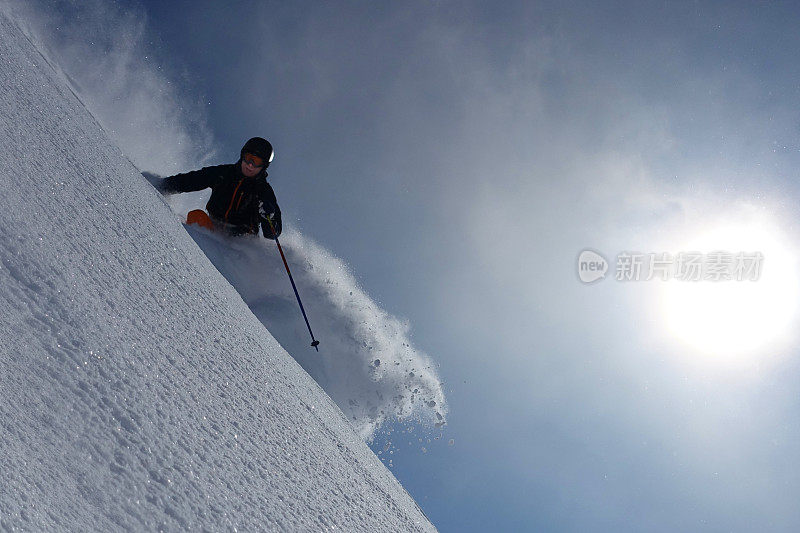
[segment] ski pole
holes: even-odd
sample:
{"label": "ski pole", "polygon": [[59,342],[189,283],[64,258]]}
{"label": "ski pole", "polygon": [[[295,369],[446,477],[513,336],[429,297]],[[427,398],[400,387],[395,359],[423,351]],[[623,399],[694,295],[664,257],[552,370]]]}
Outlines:
{"label": "ski pole", "polygon": [[312,331],[305,311],[288,264],[281,246],[278,239],[274,226],[269,216],[265,216],[268,222],[277,246],[281,256],[293,289],[306,324],[312,339],[311,345],[318,352],[319,341],[315,339]]}

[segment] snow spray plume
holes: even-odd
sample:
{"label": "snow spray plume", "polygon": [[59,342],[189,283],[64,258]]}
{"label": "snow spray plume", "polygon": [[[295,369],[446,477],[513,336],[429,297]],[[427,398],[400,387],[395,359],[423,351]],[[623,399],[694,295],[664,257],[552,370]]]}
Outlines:
{"label": "snow spray plume", "polygon": [[49,61],[124,153],[137,167],[168,175],[194,168],[211,160],[213,154],[197,151],[196,146],[212,146],[211,136],[205,120],[205,111],[198,97],[192,97],[187,89],[181,90],[180,76],[154,58],[153,36],[148,34],[145,13],[142,8],[120,7],[104,0],[54,1],[41,0],[26,2],[14,0],[4,6],[16,15],[15,19],[27,23],[26,31]]}
{"label": "snow spray plume", "polygon": [[413,416],[430,426],[442,427],[446,421],[447,408],[441,384],[430,358],[412,346],[407,323],[381,309],[360,287],[343,262],[294,229],[286,228],[282,236],[283,249],[305,298],[306,309],[318,335],[325,340],[319,354],[308,351],[307,334],[303,321],[298,318],[292,290],[285,281],[281,259],[272,244],[261,237],[230,239],[190,227],[189,232],[222,274],[231,282],[254,313],[282,345],[331,397],[365,440],[371,441],[382,424],[395,420],[406,420]]}

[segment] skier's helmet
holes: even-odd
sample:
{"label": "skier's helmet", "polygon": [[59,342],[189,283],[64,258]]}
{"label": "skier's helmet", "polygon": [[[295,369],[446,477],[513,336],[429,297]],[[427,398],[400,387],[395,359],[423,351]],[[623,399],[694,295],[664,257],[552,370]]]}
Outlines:
{"label": "skier's helmet", "polygon": [[267,168],[274,158],[274,151],[270,142],[260,137],[255,137],[248,140],[243,147],[240,154],[240,158],[243,158],[246,153],[252,154],[264,160],[265,162],[264,168]]}

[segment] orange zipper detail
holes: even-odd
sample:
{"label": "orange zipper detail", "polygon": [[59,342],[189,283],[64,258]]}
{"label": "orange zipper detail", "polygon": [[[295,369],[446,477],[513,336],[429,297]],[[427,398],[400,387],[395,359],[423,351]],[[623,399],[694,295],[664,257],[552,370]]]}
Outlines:
{"label": "orange zipper detail", "polygon": [[[239,189],[244,179],[243,179],[241,180],[240,180],[232,195],[231,201],[228,209],[225,214],[224,219],[227,222],[229,214],[233,206],[234,200]],[[240,203],[241,201],[241,196],[240,198]],[[238,210],[238,206],[237,204],[237,208]]]}

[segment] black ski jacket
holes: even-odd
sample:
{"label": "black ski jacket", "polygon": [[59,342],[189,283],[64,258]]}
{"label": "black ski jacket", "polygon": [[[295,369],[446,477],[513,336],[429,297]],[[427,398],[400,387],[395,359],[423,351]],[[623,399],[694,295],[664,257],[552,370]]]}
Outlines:
{"label": "black ski jacket", "polygon": [[[260,224],[264,237],[273,239],[282,233],[281,215],[272,186],[267,183],[265,171],[255,177],[247,178],[241,172],[241,163],[205,167],[199,170],[167,177],[161,182],[161,191],[167,194],[198,191],[211,187],[212,193],[206,207],[207,211],[216,224],[226,228],[233,234],[257,234]],[[268,215],[272,222],[276,232],[275,236],[266,218]]]}

